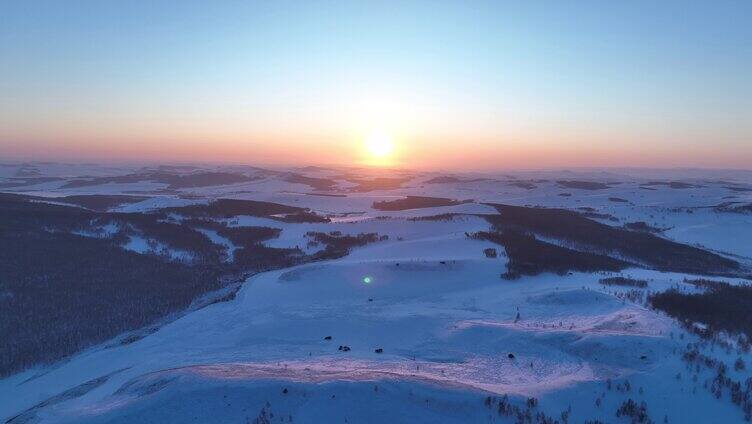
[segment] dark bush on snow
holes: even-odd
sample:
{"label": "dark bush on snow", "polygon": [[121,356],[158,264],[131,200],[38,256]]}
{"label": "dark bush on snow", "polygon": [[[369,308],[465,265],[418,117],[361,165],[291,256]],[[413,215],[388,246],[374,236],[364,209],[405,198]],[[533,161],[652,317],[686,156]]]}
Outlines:
{"label": "dark bush on snow", "polygon": [[647,404],[643,401],[638,404],[638,403],[631,399],[628,399],[622,403],[616,412],[616,417],[629,417],[632,423],[650,423],[654,422],[650,418],[647,411]]}

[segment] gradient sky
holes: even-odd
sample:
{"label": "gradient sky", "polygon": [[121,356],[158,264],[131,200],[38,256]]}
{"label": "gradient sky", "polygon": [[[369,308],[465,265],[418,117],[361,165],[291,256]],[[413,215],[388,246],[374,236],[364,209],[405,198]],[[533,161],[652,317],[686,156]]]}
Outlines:
{"label": "gradient sky", "polygon": [[356,164],[363,161],[362,138],[373,130],[390,133],[396,139],[395,166],[483,169],[588,166],[686,166],[752,168],[752,1],[611,1],[427,2],[153,1],[62,1],[10,0],[0,2],[0,159],[220,161],[260,164]]}

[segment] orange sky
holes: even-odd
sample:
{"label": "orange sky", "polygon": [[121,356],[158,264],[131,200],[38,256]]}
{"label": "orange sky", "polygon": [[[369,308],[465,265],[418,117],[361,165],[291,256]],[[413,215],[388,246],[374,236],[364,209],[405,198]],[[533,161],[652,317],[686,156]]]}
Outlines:
{"label": "orange sky", "polygon": [[318,5],[308,2],[196,2],[178,9],[168,2],[137,2],[124,9],[107,2],[85,1],[72,5],[54,1],[44,6],[13,1],[3,6],[0,45],[0,160],[29,159],[77,161],[221,162],[263,165],[357,165],[372,161],[364,155],[363,138],[375,131],[391,134],[395,141],[394,155],[385,164],[417,168],[485,169],[593,166],[752,168],[752,27],[748,23],[752,2],[682,4],[682,20],[670,2],[520,2],[516,4],[414,1],[383,8],[378,2]]}
{"label": "orange sky", "polygon": [[21,160],[34,159],[72,161],[94,161],[117,162],[124,161],[242,163],[261,166],[310,165],[379,165],[425,169],[483,170],[548,168],[565,167],[622,167],[627,166],[650,167],[697,167],[749,169],[752,162],[752,153],[720,150],[715,145],[699,146],[683,149],[646,139],[637,144],[626,143],[610,147],[596,141],[588,142],[582,135],[575,139],[560,138],[536,139],[517,137],[481,138],[460,137],[425,139],[394,136],[394,152],[383,160],[373,160],[364,147],[363,136],[354,135],[337,139],[314,135],[302,135],[292,139],[276,135],[256,136],[259,141],[231,138],[220,141],[207,141],[199,134],[192,136],[153,138],[141,137],[128,140],[104,137],[90,141],[73,140],[57,141],[31,141],[4,145],[0,142],[0,153],[4,158]]}

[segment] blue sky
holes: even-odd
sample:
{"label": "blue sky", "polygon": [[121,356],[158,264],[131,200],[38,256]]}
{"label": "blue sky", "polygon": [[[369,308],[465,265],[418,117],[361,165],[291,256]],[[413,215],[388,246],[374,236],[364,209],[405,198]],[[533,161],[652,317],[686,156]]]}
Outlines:
{"label": "blue sky", "polygon": [[458,144],[472,143],[479,159],[512,167],[511,158],[523,165],[641,165],[742,167],[752,159],[752,2],[531,1],[527,2],[215,2],[13,1],[0,4],[0,154],[11,157],[151,157],[186,160],[198,149],[213,159],[284,162],[284,149],[327,151],[329,160],[350,161],[355,154],[354,141],[373,128],[392,133],[401,145],[403,154],[429,166],[454,166],[438,152],[460,150]]}

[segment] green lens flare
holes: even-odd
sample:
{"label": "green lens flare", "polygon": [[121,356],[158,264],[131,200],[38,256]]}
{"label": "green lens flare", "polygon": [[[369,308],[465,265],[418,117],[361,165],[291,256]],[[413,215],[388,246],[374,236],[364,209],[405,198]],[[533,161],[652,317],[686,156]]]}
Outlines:
{"label": "green lens flare", "polygon": [[369,276],[367,276],[363,278],[363,283],[368,284],[370,284],[372,282],[372,278]]}

